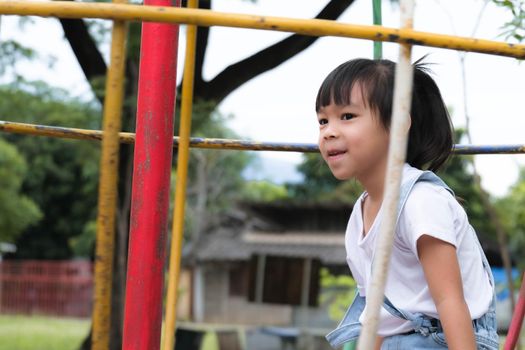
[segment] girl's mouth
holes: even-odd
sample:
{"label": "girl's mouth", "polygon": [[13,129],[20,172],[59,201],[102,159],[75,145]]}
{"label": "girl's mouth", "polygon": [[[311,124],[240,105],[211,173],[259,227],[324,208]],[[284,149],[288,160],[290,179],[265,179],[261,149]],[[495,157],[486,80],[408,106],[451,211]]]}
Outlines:
{"label": "girl's mouth", "polygon": [[331,159],[335,159],[341,156],[347,152],[346,150],[331,150],[327,152],[328,157]]}
{"label": "girl's mouth", "polygon": [[336,157],[346,153],[346,151],[344,150],[336,150],[334,151],[328,151],[328,157]]}

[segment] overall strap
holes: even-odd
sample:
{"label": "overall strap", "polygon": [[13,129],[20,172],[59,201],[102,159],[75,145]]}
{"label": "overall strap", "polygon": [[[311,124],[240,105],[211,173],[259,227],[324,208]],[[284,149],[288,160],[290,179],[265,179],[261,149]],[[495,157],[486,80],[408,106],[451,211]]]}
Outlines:
{"label": "overall strap", "polygon": [[424,181],[432,183],[444,188],[448,191],[454,196],[455,196],[454,192],[446,185],[444,181],[432,172],[430,171],[424,171],[416,174],[408,178],[404,178],[400,188],[400,191],[398,205],[396,225],[399,220],[402,211],[410,193],[416,183],[420,181]]}
{"label": "overall strap", "polygon": [[[422,171],[402,179],[399,196],[396,223],[396,227],[409,195],[417,182],[422,181],[426,181],[435,184],[444,188],[450,192],[454,197],[454,192],[445,184],[446,183],[431,171]],[[388,312],[397,317],[414,322],[414,329],[423,334],[427,334],[437,330],[437,326],[433,324],[430,319],[421,318],[420,315],[416,315],[396,308],[388,298],[385,294],[383,306]]]}
{"label": "overall strap", "polygon": [[[424,171],[409,178],[404,178],[400,190],[399,202],[398,207],[396,225],[397,226],[400,216],[408,197],[415,184],[420,181],[426,181],[444,188],[454,196],[454,192],[436,175],[430,171]],[[435,320],[428,317],[424,317],[420,314],[416,314],[398,309],[393,304],[385,295],[383,306],[385,309],[393,315],[414,322],[415,331],[425,334],[431,333],[439,328],[439,322],[436,324]],[[475,241],[479,249],[482,258],[483,266],[488,276],[493,289],[493,296],[495,285],[494,280],[490,266],[479,241],[476,236],[475,230],[470,226],[470,231],[475,237]]]}

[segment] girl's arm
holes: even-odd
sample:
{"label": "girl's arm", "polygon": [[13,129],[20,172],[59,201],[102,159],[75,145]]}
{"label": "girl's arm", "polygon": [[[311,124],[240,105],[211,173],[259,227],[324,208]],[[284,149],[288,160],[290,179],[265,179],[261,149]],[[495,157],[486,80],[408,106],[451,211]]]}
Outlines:
{"label": "girl's arm", "polygon": [[476,349],[476,344],[470,314],[464,296],[462,282],[459,265],[456,253],[456,249],[453,245],[428,235],[423,235],[418,239],[417,244],[418,255],[426,277],[430,292],[435,303],[444,331],[446,340],[450,349],[459,349],[463,350],[472,349]]}

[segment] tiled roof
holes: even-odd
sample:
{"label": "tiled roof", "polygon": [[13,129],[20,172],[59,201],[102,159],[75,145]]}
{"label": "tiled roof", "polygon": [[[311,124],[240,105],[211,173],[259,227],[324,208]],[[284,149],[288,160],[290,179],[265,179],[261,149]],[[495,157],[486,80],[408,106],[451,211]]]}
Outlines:
{"label": "tiled roof", "polygon": [[246,232],[242,234],[237,234],[231,231],[225,231],[203,236],[193,249],[193,254],[197,261],[224,261],[249,260],[253,254],[260,254],[291,257],[307,257],[320,259],[323,264],[346,264],[346,256],[343,233],[315,232],[286,232],[282,233],[262,232]]}

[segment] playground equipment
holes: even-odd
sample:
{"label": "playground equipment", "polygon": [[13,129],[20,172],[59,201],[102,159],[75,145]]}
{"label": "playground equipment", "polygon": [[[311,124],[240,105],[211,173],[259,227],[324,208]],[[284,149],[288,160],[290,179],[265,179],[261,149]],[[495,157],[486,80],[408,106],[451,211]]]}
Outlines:
{"label": "playground equipment", "polygon": [[[13,132],[60,137],[102,139],[102,147],[95,273],[95,286],[93,320],[93,349],[108,349],[109,331],[114,221],[116,203],[116,174],[119,142],[135,142],[132,206],[124,330],[123,349],[158,349],[161,332],[163,271],[166,239],[169,181],[173,142],[173,113],[175,94],[178,30],[178,24],[189,24],[180,130],[174,218],[166,308],[166,324],[163,350],[173,349],[175,329],[176,292],[180,265],[189,145],[210,148],[316,152],[314,145],[266,144],[232,140],[190,139],[194,52],[196,26],[224,26],[293,32],[313,36],[338,36],[400,43],[400,57],[398,66],[403,72],[396,84],[388,176],[385,193],[386,223],[392,220],[399,190],[400,172],[403,163],[406,138],[403,133],[407,112],[403,113],[403,106],[410,105],[411,77],[410,52],[412,44],[484,53],[525,59],[525,46],[491,41],[419,32],[411,29],[413,0],[401,1],[403,26],[399,29],[347,24],[324,20],[307,20],[232,14],[196,9],[197,1],[189,1],[189,8],[170,7],[171,0],[146,0],[144,6],[125,4],[123,0],[116,0],[112,3],[81,3],[62,1],[45,2],[6,0],[0,2],[0,14],[69,18],[100,18],[113,20],[111,59],[106,86],[103,132],[0,122],[0,130]],[[124,45],[127,21],[143,21],[136,136],[120,132],[120,113],[123,97]],[[377,316],[382,299],[392,236],[391,230],[381,231],[379,260],[375,265],[373,285],[374,295],[369,298],[370,310],[360,341],[360,349],[372,348],[377,326]],[[456,153],[525,153],[522,145],[499,146],[456,146]],[[518,307],[517,322],[521,323],[525,311]]]}

